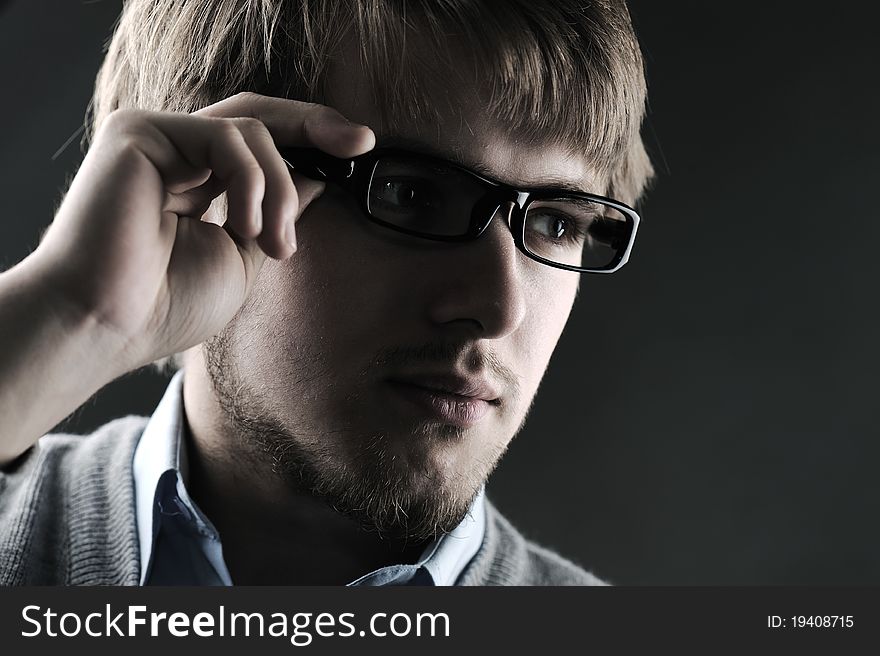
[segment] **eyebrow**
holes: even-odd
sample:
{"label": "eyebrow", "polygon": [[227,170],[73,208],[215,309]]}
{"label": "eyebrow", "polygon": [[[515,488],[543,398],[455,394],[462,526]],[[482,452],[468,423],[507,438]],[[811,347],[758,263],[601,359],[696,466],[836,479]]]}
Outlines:
{"label": "eyebrow", "polygon": [[397,148],[451,162],[457,165],[470,170],[488,179],[519,190],[552,191],[559,191],[569,193],[600,193],[595,191],[590,192],[566,179],[552,175],[544,176],[540,183],[528,185],[508,182],[504,180],[494,171],[479,162],[465,160],[456,154],[446,153],[421,140],[399,135],[388,135],[379,139],[376,147],[387,148]]}

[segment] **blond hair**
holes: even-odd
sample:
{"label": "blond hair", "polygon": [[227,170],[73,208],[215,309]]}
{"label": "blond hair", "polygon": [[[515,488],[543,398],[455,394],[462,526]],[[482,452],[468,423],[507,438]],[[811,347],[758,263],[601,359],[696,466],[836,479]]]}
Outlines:
{"label": "blond hair", "polygon": [[632,204],[640,197],[653,172],[639,132],[645,111],[646,89],[642,58],[624,0],[509,0],[503,3],[459,0],[127,0],[98,75],[90,112],[89,137],[112,110],[125,107],[191,112],[244,90],[319,103],[325,98],[326,72],[343,39],[354,39],[378,105],[389,120],[432,112],[424,81],[427,73],[442,73],[456,47],[464,43],[471,47],[475,75],[485,93],[485,111],[512,132],[525,139],[553,139],[585,155],[609,180],[608,194]]}

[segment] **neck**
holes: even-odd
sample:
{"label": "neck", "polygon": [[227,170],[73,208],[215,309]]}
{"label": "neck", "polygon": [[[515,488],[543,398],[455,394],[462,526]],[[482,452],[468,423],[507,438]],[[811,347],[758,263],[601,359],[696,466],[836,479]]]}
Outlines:
{"label": "neck", "polygon": [[184,382],[184,402],[188,427],[187,435],[188,467],[187,489],[194,500],[218,530],[222,540],[224,557],[233,581],[238,585],[343,585],[383,566],[416,562],[426,544],[383,539],[373,532],[367,531],[306,490],[295,488],[288,479],[273,472],[271,463],[241,444],[234,428],[225,421],[200,357],[188,357]]}

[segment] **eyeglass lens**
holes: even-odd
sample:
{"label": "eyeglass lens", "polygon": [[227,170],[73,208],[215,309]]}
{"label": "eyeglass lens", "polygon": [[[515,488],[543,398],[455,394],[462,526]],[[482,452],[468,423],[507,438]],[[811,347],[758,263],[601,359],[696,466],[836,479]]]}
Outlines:
{"label": "eyeglass lens", "polygon": [[[389,156],[377,161],[372,173],[366,208],[374,217],[407,230],[434,236],[460,236],[468,234],[472,211],[488,195],[484,183],[464,171],[429,160]],[[595,201],[578,198],[561,198],[534,200],[527,205],[523,238],[525,249],[536,256],[555,263],[576,267],[601,268],[610,265],[627,246],[629,227],[625,216],[613,207]],[[490,204],[490,211],[496,208]]]}
{"label": "eyeglass lens", "polygon": [[486,193],[482,184],[476,179],[462,171],[425,160],[408,159],[401,157],[384,157],[377,162],[373,172],[368,197],[368,211],[377,218],[406,229],[437,236],[457,236],[468,234],[472,208]]}
{"label": "eyeglass lens", "polygon": [[523,240],[526,249],[533,254],[556,263],[585,268],[603,268],[611,265],[626,247],[628,242],[629,226],[625,216],[615,208],[595,201],[573,198],[533,201],[527,207]]}

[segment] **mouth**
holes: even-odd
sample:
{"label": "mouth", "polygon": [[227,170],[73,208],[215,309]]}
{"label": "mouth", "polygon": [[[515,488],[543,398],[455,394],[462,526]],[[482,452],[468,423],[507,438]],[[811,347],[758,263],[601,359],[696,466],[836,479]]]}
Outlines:
{"label": "mouth", "polygon": [[473,427],[484,418],[492,407],[500,405],[500,401],[488,387],[480,383],[475,385],[466,381],[430,381],[388,380],[389,385],[393,393],[406,404],[420,414],[433,420],[464,429]]}

